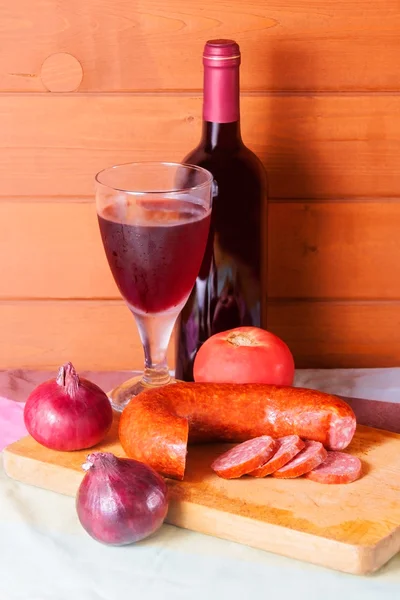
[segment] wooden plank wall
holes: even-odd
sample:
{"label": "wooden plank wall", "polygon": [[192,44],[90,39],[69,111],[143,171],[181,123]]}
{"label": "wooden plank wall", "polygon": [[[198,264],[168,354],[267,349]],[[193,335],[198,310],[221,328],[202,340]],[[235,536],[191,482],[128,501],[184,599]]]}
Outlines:
{"label": "wooden plank wall", "polygon": [[136,330],[111,278],[100,243],[93,202],[93,176],[99,169],[117,162],[144,159],[180,160],[198,140],[201,122],[202,47],[207,38],[234,37],[242,48],[242,124],[245,141],[263,160],[270,174],[268,306],[269,328],[283,337],[294,351],[297,365],[318,367],[391,366],[400,363],[400,85],[398,63],[400,52],[400,13],[398,0],[301,0],[230,0],[84,0],[0,0],[0,332],[0,368],[52,368],[66,360],[73,360],[79,368],[118,369],[141,367],[142,358]]}

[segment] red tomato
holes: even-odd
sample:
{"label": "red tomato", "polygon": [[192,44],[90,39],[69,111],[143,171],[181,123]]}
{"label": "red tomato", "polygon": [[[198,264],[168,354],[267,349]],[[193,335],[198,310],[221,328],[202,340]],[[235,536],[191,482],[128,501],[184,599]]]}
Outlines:
{"label": "red tomato", "polygon": [[292,385],[294,376],[294,362],[293,357],[288,347],[280,338],[265,330],[254,327],[238,327],[212,336],[201,346],[196,356],[194,364],[194,378],[196,382],[265,383],[279,385]]}

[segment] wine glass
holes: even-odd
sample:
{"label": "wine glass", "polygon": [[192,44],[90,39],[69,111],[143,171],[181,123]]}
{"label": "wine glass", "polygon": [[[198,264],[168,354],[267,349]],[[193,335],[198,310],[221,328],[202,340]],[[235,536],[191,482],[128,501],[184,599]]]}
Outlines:
{"label": "wine glass", "polygon": [[167,349],[176,319],[187,300],[198,275],[205,251],[210,225],[213,177],[208,171],[200,167],[177,163],[155,162],[139,162],[114,166],[103,170],[96,175],[96,203],[99,226],[104,248],[112,274],[122,296],[134,316],[144,350],[145,368],[140,380],[131,379],[114,389],[109,395],[112,407],[120,412],[133,396],[150,387],[170,384],[171,380],[166,357]]}

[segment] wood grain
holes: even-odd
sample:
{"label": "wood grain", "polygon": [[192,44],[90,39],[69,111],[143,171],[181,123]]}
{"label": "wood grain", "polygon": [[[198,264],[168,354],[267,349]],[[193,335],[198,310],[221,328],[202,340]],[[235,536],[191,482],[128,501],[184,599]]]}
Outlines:
{"label": "wood grain", "polygon": [[[73,361],[77,369],[108,370],[142,369],[143,355],[135,324],[128,310],[122,301],[102,300],[51,301],[27,300],[25,301],[0,301],[0,364],[2,369],[54,369],[67,360]],[[398,366],[400,359],[400,339],[396,333],[400,328],[400,302],[314,302],[288,301],[269,304],[268,309],[268,328],[282,337],[293,351],[297,367],[383,367]],[[169,366],[174,367],[174,345],[172,339],[169,352]]]}
{"label": "wood grain", "polygon": [[[400,268],[399,264],[400,240],[398,233],[400,218],[400,202],[295,202],[271,203],[269,207],[269,239],[268,298],[361,299],[400,299]],[[83,203],[56,199],[52,202],[24,201],[0,201],[0,254],[2,258],[0,284],[0,299],[83,298],[121,299],[108,267],[98,229],[94,202]]]}
{"label": "wood grain", "polygon": [[399,366],[400,360],[400,338],[397,333],[400,329],[400,302],[351,302],[343,301],[319,302],[293,301],[271,303],[268,307],[268,316],[267,327],[286,341],[294,355],[297,368],[341,368],[362,367],[366,368]]}
{"label": "wood grain", "polygon": [[290,203],[274,203],[269,206],[269,251],[268,282],[269,298],[362,299],[400,299],[400,238],[398,234],[400,222],[400,204],[377,200],[376,202]]}
{"label": "wood grain", "polygon": [[[211,471],[210,466],[213,459],[228,446],[210,445],[189,448],[184,481],[167,480],[170,492],[170,503],[167,521],[175,525],[350,573],[363,574],[375,571],[400,550],[400,509],[398,500],[400,475],[398,461],[400,449],[400,435],[366,427],[359,426],[347,451],[361,458],[363,466],[363,477],[350,485],[323,485],[303,479],[290,480],[243,478],[236,480],[223,480]],[[84,475],[82,465],[86,460],[87,450],[75,452],[57,452],[46,449],[27,436],[4,450],[4,466],[8,476],[28,484],[74,496]],[[116,417],[114,427],[106,439],[96,450],[112,452],[118,456],[125,456],[118,441]]]}
{"label": "wood grain", "polygon": [[[0,329],[2,333],[0,344],[0,364],[3,369],[33,367],[52,370],[69,360],[73,362],[77,370],[89,369],[92,365],[97,370],[143,369],[144,360],[142,348],[134,321],[127,307],[120,301],[27,301],[0,303]],[[172,344],[169,361],[173,360]]]}
{"label": "wood grain", "polygon": [[[181,160],[198,142],[201,129],[201,97],[184,94],[86,96],[77,94],[52,96],[46,95],[0,95],[0,160],[1,196],[88,196],[93,194],[93,177],[99,169],[116,163],[137,160]],[[242,99],[242,125],[244,140],[263,160],[269,171],[271,196],[275,198],[296,198],[391,197],[399,195],[400,162],[400,96],[293,96],[249,95]]]}
{"label": "wood grain", "polygon": [[78,203],[71,201],[58,201],[52,202],[0,202],[0,255],[2,259],[0,285],[0,298],[101,298],[121,298],[112,276],[103,248],[97,222],[97,216],[94,201],[87,203]]}
{"label": "wood grain", "polygon": [[[262,0],[226,2],[206,0],[200,3],[183,0],[142,0],[138,3],[127,0],[86,0],[83,9],[81,0],[17,0],[13,3],[2,1],[1,18],[0,90],[41,92],[46,88],[40,76],[42,63],[51,55],[62,52],[74,55],[82,64],[84,77],[80,90],[103,91],[197,89],[201,88],[201,55],[204,42],[211,38],[232,37],[240,43],[243,55],[242,89],[266,90],[399,90],[397,57],[400,50],[398,0],[386,0],[373,4],[368,0],[302,0],[276,0],[267,3]],[[64,77],[60,64],[60,80]]]}

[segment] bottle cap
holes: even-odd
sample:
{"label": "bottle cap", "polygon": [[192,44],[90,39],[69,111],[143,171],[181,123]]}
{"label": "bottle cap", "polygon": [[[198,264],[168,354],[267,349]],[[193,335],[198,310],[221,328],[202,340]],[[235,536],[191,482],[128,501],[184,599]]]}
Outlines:
{"label": "bottle cap", "polygon": [[207,66],[217,66],[221,67],[228,66],[230,67],[240,65],[240,58],[241,58],[239,45],[235,41],[227,39],[217,39],[213,40],[210,40],[206,42],[203,55],[203,64]]}

